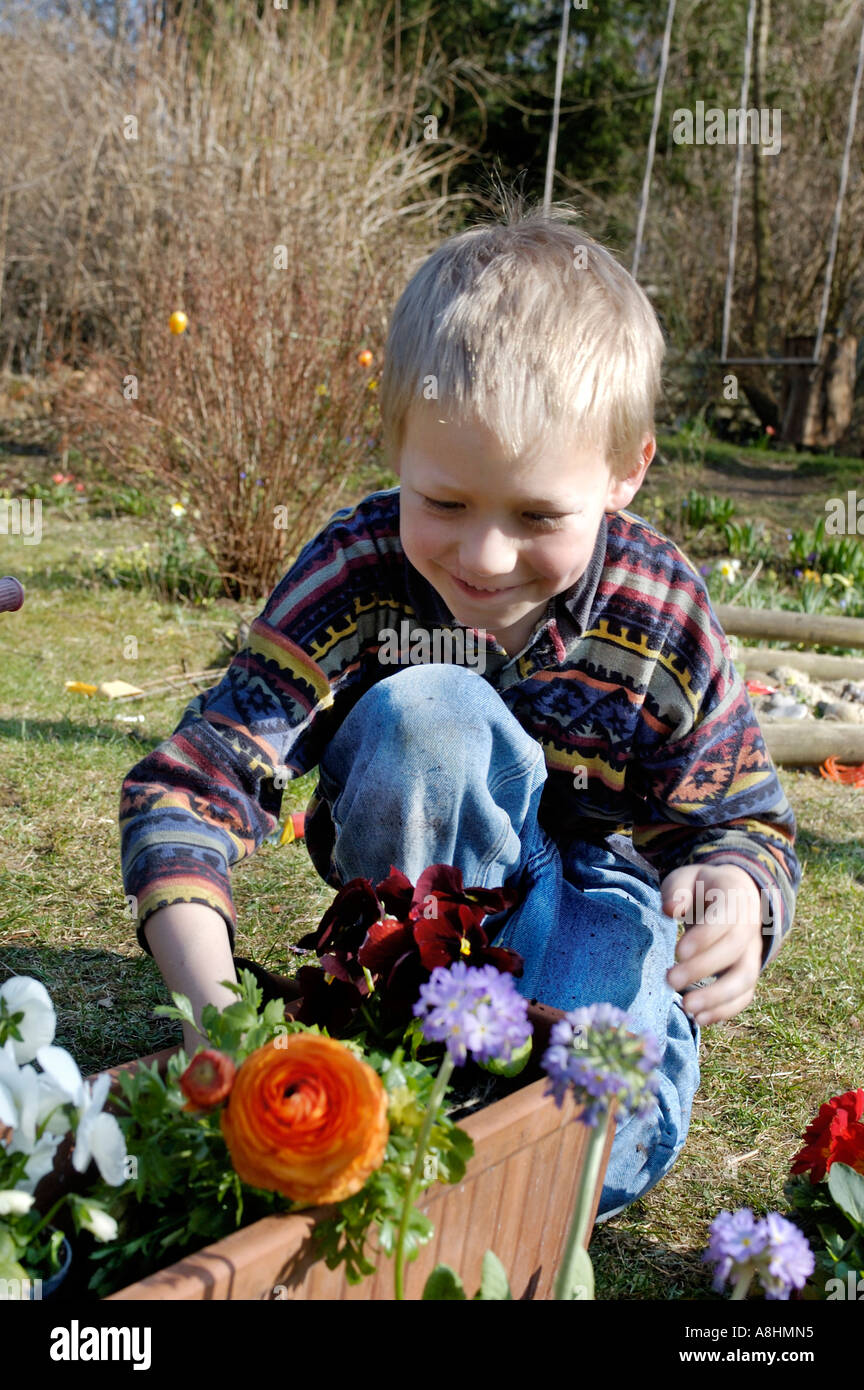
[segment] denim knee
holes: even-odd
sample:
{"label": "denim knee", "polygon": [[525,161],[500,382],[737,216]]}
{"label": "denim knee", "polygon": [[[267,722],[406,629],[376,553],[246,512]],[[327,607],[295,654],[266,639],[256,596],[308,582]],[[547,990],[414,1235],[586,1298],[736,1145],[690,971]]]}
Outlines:
{"label": "denim knee", "polygon": [[336,731],[320,758],[317,797],[327,805],[334,829],[334,849],[323,808],[309,827],[316,841],[312,860],[327,882],[357,875],[384,878],[392,863],[413,878],[434,862],[454,863],[463,871],[465,883],[494,889],[518,870],[524,852],[523,831],[530,838],[546,772],[542,746],[521,727],[497,692],[476,672],[445,663],[399,670],[364,693]]}

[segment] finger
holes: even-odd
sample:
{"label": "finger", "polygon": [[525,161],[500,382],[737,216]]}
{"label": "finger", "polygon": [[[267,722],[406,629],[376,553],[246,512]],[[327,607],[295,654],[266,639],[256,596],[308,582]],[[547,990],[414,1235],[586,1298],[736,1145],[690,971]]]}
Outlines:
{"label": "finger", "polygon": [[684,1007],[687,1012],[700,1012],[705,1009],[727,1004],[749,988],[754,990],[758,979],[758,972],[750,967],[749,962],[741,962],[738,967],[725,971],[710,983],[687,991],[684,995]]}
{"label": "finger", "polygon": [[713,922],[689,926],[678,940],[676,950],[676,960],[681,961],[688,960],[710,948],[713,944],[730,933],[735,928],[724,922]]}
{"label": "finger", "polygon": [[[696,1013],[692,1014],[693,1021],[701,1027],[733,1018],[743,1011],[752,1002],[755,992],[755,988],[750,988],[727,1002],[713,1007],[700,1008]],[[694,991],[699,995],[703,991]]]}
{"label": "finger", "polygon": [[680,991],[685,987],[709,976],[716,975],[733,967],[745,956],[746,942],[741,940],[733,931],[729,931],[707,949],[688,956],[673,967],[667,974],[667,981],[674,988]]}

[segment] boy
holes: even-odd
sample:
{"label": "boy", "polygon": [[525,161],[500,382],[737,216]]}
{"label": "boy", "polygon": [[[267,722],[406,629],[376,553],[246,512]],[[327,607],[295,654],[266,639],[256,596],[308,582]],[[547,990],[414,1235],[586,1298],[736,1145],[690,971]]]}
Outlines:
{"label": "boy", "polygon": [[[518,886],[522,899],[495,920],[496,940],[526,958],[520,992],[565,1009],[607,1000],[656,1035],[663,1056],[657,1114],[618,1125],[598,1216],[611,1216],[647,1191],[668,1171],[684,1144],[698,1078],[699,1027],[735,1016],[751,1001],[760,971],[777,953],[791,924],[800,871],[793,849],[795,823],[700,577],[678,549],[627,508],[654,457],[653,418],[664,346],[646,296],[609,253],[575,229],[567,208],[471,229],[446,241],[417,271],[393,312],[382,382],[384,441],[401,483],[335,513],[274,590],[221,684],[193,699],[172,737],[134,767],[124,782],[121,812],[124,888],[137,899],[139,941],[155,957],[169,987],[190,995],[194,1010],[230,999],[218,981],[234,977],[230,868],[276,828],[284,781],[318,767],[318,784],[307,814],[307,847],[322,878],[335,887],[359,875],[380,882],[394,865],[414,880],[429,863],[454,863],[468,886]],[[403,638],[398,669],[391,637],[405,622],[426,651],[441,632],[475,640],[484,664],[418,664]],[[676,949],[678,916],[688,927]]]}

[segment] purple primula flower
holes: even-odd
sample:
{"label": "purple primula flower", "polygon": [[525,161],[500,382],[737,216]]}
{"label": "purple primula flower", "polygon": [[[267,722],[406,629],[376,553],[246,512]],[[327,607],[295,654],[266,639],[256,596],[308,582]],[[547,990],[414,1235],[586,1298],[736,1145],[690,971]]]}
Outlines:
{"label": "purple primula flower", "polygon": [[428,982],[420,987],[420,997],[413,1010],[415,1017],[421,1018],[424,1037],[429,1041],[446,1043],[451,1058],[458,1065],[464,1064],[469,1053],[480,1063],[495,1059],[506,1062],[530,1037],[532,1029],[527,1017],[527,1001],[517,992],[512,975],[499,973],[494,966],[472,967],[458,960],[451,968],[435,967]]}
{"label": "purple primula flower", "polygon": [[649,1116],[655,1106],[658,1081],[655,1070],[661,1059],[660,1048],[652,1034],[636,1034],[627,1027],[632,1022],[625,1012],[606,1002],[572,1011],[554,1025],[550,1032],[550,1043],[541,1062],[549,1080],[548,1094],[552,1094],[560,1108],[569,1089],[582,1108],[579,1117],[583,1124],[591,1126],[603,1122],[610,1106],[616,1099],[621,1112]]}
{"label": "purple primula flower", "polygon": [[573,1040],[573,1028],[565,1016],[565,1018],[556,1022],[550,1031],[550,1044],[564,1048],[569,1047]]}
{"label": "purple primula flower", "polygon": [[777,1213],[772,1213],[758,1222],[750,1208],[742,1208],[733,1213],[721,1211],[710,1225],[708,1247],[702,1260],[715,1264],[713,1286],[719,1293],[728,1281],[737,1285],[741,1280],[757,1275],[768,1299],[787,1299],[792,1287],[802,1288],[815,1266],[815,1260],[806,1238],[798,1228]]}
{"label": "purple primula flower", "polygon": [[752,1210],[747,1207],[732,1213],[723,1209],[715,1218],[709,1229],[709,1245],[703,1256],[703,1261],[715,1264],[713,1287],[716,1292],[721,1292],[730,1276],[736,1281],[748,1268],[753,1269],[752,1258],[761,1253],[765,1243],[764,1234],[760,1232]]}
{"label": "purple primula flower", "polygon": [[767,1270],[760,1267],[759,1276],[768,1299],[788,1299],[791,1288],[802,1288],[815,1268],[814,1255],[803,1233],[791,1222],[777,1213],[769,1213],[762,1223],[767,1232],[766,1246]]}

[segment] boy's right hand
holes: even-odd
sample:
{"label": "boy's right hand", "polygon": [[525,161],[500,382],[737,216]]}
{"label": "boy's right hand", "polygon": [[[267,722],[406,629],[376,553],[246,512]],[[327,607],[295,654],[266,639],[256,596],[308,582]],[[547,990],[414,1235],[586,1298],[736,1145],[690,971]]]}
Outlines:
{"label": "boy's right hand", "polygon": [[[736,864],[682,866],[668,874],[661,884],[663,907],[670,917],[696,919],[698,923],[687,927],[676,948],[676,964],[667,973],[667,981],[672,988],[685,994],[684,1009],[702,1027],[735,1017],[752,1002],[761,971],[763,952],[763,932],[760,891],[754,879]],[[698,883],[702,883],[701,903],[709,902],[709,915],[702,909],[693,914],[694,897]],[[694,989],[697,981],[716,975],[714,982]]]}
{"label": "boy's right hand", "polygon": [[[236,980],[236,972],[225,922],[218,912],[202,904],[178,903],[159,909],[147,919],[143,933],[169,990],[189,997],[196,1020],[200,1020],[201,1009],[209,1002],[222,1009],[237,998],[220,982]],[[184,1049],[190,1057],[205,1041],[201,1034],[189,1024],[183,1024]]]}

